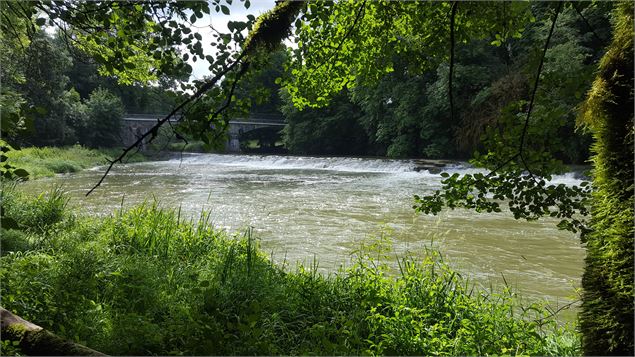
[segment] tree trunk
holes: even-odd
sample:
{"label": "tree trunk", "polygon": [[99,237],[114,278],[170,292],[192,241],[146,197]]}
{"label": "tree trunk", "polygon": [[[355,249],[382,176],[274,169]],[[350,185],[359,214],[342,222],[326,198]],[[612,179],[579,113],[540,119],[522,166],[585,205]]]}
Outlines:
{"label": "tree trunk", "polygon": [[106,356],[102,353],[84,346],[62,338],[46,330],[39,326],[27,321],[3,308],[0,307],[0,321],[2,340],[19,341],[19,347],[24,354],[29,355],[46,355],[91,356]]}
{"label": "tree trunk", "polygon": [[633,262],[634,256],[633,241],[633,156],[633,2],[616,4],[614,12],[614,37],[599,65],[599,71],[583,107],[582,119],[593,131],[595,142],[593,146],[593,178],[594,190],[591,214],[591,232],[582,239],[587,245],[586,265],[582,280],[583,292],[582,310],[580,314],[580,325],[584,355],[634,355],[633,338],[633,296]]}

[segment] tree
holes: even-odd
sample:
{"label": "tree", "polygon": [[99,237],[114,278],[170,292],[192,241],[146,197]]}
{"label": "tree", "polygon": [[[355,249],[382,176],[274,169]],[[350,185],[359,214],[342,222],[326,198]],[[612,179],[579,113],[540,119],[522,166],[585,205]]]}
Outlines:
{"label": "tree", "polygon": [[369,145],[362,127],[359,122],[361,108],[350,102],[347,92],[343,91],[331,101],[331,105],[325,108],[312,108],[301,111],[295,109],[287,93],[281,93],[285,103],[282,108],[287,122],[284,131],[285,146],[293,153],[299,154],[338,155],[362,155],[367,154]]}
{"label": "tree", "polygon": [[27,142],[36,145],[54,145],[59,142],[64,142],[66,133],[64,122],[66,106],[63,101],[64,93],[69,87],[69,79],[66,73],[73,62],[67,51],[43,31],[38,31],[33,35],[29,46],[26,50],[25,81],[21,88],[31,105],[41,110],[35,115],[33,135],[27,137]]}
{"label": "tree", "polygon": [[586,268],[583,277],[583,303],[580,318],[580,327],[583,334],[583,344],[585,355],[609,354],[614,355],[634,355],[633,343],[633,278],[633,238],[634,234],[633,225],[634,190],[633,181],[634,134],[633,109],[633,55],[633,2],[618,4],[614,12],[614,29],[613,40],[599,64],[599,71],[583,107],[581,119],[592,130],[594,138],[593,177],[594,188],[591,215],[592,232],[582,237],[587,246]]}
{"label": "tree", "polygon": [[5,2],[0,2],[0,12],[3,17],[0,23],[0,71],[0,79],[2,84],[0,88],[0,135],[6,140],[15,139],[20,131],[24,131],[31,119],[29,115],[31,108],[20,89],[26,80],[24,67],[22,64],[26,62],[25,54],[30,42],[29,37],[30,19],[25,19],[20,15],[6,10],[9,5]]}
{"label": "tree", "polygon": [[87,144],[92,147],[110,147],[117,146],[120,142],[121,122],[123,117],[124,111],[123,105],[120,99],[107,90],[99,88],[92,92],[89,99],[86,103],[88,114],[88,121],[86,127],[87,133]]}

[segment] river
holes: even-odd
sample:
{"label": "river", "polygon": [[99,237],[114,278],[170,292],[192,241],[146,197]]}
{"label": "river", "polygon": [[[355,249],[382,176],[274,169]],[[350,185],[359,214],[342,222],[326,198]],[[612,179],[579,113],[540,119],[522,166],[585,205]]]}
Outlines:
{"label": "river", "polygon": [[[516,221],[507,213],[480,213],[459,209],[432,216],[416,214],[412,208],[414,194],[426,195],[440,187],[440,176],[425,170],[414,172],[415,162],[407,160],[194,154],[185,154],[179,159],[116,166],[103,185],[86,199],[83,194],[98,181],[105,167],[29,182],[26,186],[27,190],[40,191],[61,183],[71,196],[71,205],[83,212],[98,215],[108,215],[123,204],[124,208],[155,198],[165,207],[181,207],[183,214],[196,216],[204,209],[210,211],[214,226],[241,233],[250,225],[263,248],[278,262],[311,262],[316,256],[321,271],[334,271],[348,260],[361,241],[376,237],[383,232],[389,232],[395,255],[419,254],[424,245],[434,244],[444,253],[451,264],[480,285],[500,288],[503,278],[528,300],[546,300],[554,307],[563,305],[576,298],[582,272],[584,251],[577,236],[569,232],[559,231],[555,226],[556,221],[547,219],[536,222]],[[463,173],[476,171],[463,164],[457,163],[446,167],[445,171]],[[553,178],[557,182],[575,184],[580,182],[571,173]],[[571,311],[564,314],[566,321],[574,315]]]}

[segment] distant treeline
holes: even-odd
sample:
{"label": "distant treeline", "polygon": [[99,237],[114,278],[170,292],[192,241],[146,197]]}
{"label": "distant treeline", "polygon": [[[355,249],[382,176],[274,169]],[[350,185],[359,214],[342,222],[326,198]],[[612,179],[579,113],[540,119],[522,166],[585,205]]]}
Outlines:
{"label": "distant treeline", "polygon": [[[142,85],[135,83],[128,85],[119,84],[117,79],[101,76],[93,59],[71,44],[64,41],[62,36],[40,30],[28,39],[22,39],[17,45],[14,38],[5,37],[0,40],[0,56],[3,85],[3,116],[13,115],[11,108],[25,117],[21,128],[10,133],[9,141],[20,146],[55,146],[79,144],[91,147],[108,147],[122,145],[119,135],[122,116],[125,112],[140,113],[164,113],[174,106],[176,96],[169,90],[173,85],[173,79],[161,78],[151,85]],[[19,47],[26,45],[25,50]]]}

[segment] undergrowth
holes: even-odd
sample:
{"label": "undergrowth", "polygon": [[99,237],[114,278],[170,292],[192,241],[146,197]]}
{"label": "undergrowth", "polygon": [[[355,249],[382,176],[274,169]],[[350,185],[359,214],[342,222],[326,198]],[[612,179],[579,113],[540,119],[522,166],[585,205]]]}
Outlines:
{"label": "undergrowth", "polygon": [[[373,242],[363,245],[352,255],[350,267],[328,275],[317,273],[316,266],[306,267],[299,264],[295,271],[285,271],[266,258],[249,231],[238,236],[211,227],[209,215],[203,214],[197,222],[182,219],[178,210],[164,209],[153,203],[146,203],[126,211],[118,211],[108,218],[78,217],[68,212],[63,194],[59,190],[29,199],[10,189],[4,191],[6,210],[20,225],[20,230],[2,231],[2,253],[0,268],[3,307],[58,334],[108,354],[119,355],[367,355],[488,355],[492,354],[575,355],[579,353],[579,337],[572,329],[560,326],[540,305],[521,306],[508,289],[498,293],[479,290],[446,264],[437,250],[429,249],[422,258],[404,257],[399,262],[399,274],[394,274],[377,257],[385,253],[385,244]],[[13,245],[6,244],[5,237],[13,237]]]}
{"label": "undergrowth", "polygon": [[[66,147],[30,147],[19,150],[12,150],[7,154],[12,165],[27,170],[30,178],[49,177],[61,173],[69,173],[76,172],[99,165],[103,165],[107,164],[109,159],[115,157],[121,153],[121,149],[89,149],[78,145]],[[144,161],[144,156],[138,153],[126,157],[127,162],[135,162]]]}

